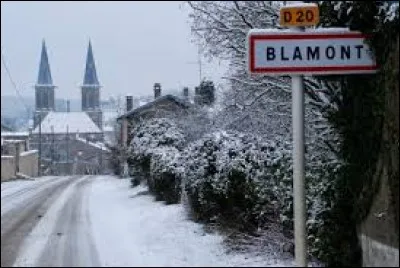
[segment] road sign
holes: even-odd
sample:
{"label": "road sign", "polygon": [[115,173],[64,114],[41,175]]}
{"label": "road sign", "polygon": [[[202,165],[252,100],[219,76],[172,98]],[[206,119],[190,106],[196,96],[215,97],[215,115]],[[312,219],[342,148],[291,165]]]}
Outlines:
{"label": "road sign", "polygon": [[319,7],[315,4],[305,4],[303,3],[297,6],[294,5],[282,7],[280,10],[280,25],[288,27],[303,26],[316,26],[319,22]]}
{"label": "road sign", "polygon": [[248,65],[250,73],[259,73],[273,75],[282,75],[305,74],[312,75],[343,74],[366,73],[373,73],[377,71],[377,67],[375,61],[371,55],[369,47],[365,42],[367,36],[357,31],[335,30],[310,30],[306,32],[281,31],[255,30],[251,30],[248,35]]}

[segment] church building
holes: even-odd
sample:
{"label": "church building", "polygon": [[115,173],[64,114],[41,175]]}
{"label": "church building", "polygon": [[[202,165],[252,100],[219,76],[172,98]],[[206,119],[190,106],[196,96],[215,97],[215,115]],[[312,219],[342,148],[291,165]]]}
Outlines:
{"label": "church building", "polygon": [[51,74],[49,61],[45,42],[43,41],[37,82],[35,86],[35,108],[33,134],[39,134],[40,131],[42,135],[67,133],[74,134],[79,134],[82,138],[87,138],[93,141],[102,141],[102,111],[100,105],[100,86],[97,75],[92,48],[90,41],[87,53],[85,71],[82,85],[81,86],[81,94],[82,112],[70,112],[68,107],[66,112],[60,112],[55,110],[55,103],[56,87],[53,82]]}
{"label": "church building", "polygon": [[40,151],[41,166],[44,174],[62,175],[63,174],[83,174],[102,173],[107,165],[106,163],[109,153],[104,144],[103,119],[103,115],[100,104],[100,90],[101,86],[98,80],[91,42],[89,42],[86,59],[86,65],[84,71],[83,82],[81,86],[81,111],[72,113],[67,105],[67,112],[63,112],[55,110],[55,97],[58,89],[54,83],[52,78],[46,45],[43,40],[40,60],[38,78],[35,87],[35,100],[34,125],[30,135],[31,141],[30,140],[31,147]]}

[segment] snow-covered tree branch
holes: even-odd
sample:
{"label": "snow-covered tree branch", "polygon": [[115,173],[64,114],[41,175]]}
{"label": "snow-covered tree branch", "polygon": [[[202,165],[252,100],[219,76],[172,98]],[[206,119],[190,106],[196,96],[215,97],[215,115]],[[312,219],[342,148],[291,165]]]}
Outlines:
{"label": "snow-covered tree branch", "polygon": [[[247,34],[250,29],[266,29],[270,28],[279,29],[279,10],[283,2],[277,1],[190,1],[186,3],[190,8],[190,15],[192,31],[202,49],[207,57],[226,60],[230,63],[228,72],[224,77],[231,88],[224,93],[223,100],[225,115],[221,115],[219,127],[232,127],[258,133],[263,136],[283,135],[289,138],[291,117],[291,86],[289,77],[280,77],[262,75],[250,76],[247,70],[247,59],[246,42]],[[341,95],[339,83],[322,81],[313,77],[305,77],[306,105],[306,120],[308,129],[307,133],[315,139],[323,138],[318,144],[326,144],[322,141],[332,139],[332,131],[326,118],[326,112],[336,110],[341,101]],[[241,122],[240,127],[237,122]]]}

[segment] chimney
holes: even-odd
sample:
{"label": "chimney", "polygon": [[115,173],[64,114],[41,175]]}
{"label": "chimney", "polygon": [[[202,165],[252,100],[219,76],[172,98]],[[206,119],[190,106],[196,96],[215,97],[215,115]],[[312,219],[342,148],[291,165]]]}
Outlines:
{"label": "chimney", "polygon": [[133,106],[133,97],[131,96],[126,96],[126,109],[128,113],[130,110],[132,110]]}
{"label": "chimney", "polygon": [[67,100],[67,111],[69,114],[70,110],[70,100]]}
{"label": "chimney", "polygon": [[154,97],[155,99],[161,96],[161,84],[159,83],[155,83],[154,86]]}
{"label": "chimney", "polygon": [[189,88],[188,87],[184,87],[183,90],[183,96],[185,100],[188,100],[189,98]]}

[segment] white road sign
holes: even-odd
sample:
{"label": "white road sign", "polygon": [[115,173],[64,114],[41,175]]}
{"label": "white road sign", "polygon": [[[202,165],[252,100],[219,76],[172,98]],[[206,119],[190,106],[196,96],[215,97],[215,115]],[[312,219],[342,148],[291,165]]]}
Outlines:
{"label": "white road sign", "polygon": [[359,32],[341,31],[325,31],[317,30],[305,32],[282,31],[254,30],[249,32],[248,39],[248,63],[250,73],[262,73],[272,75],[307,74],[341,74],[364,73],[372,73],[376,72],[377,68],[375,61],[372,57],[368,46],[364,41],[368,37]]}

